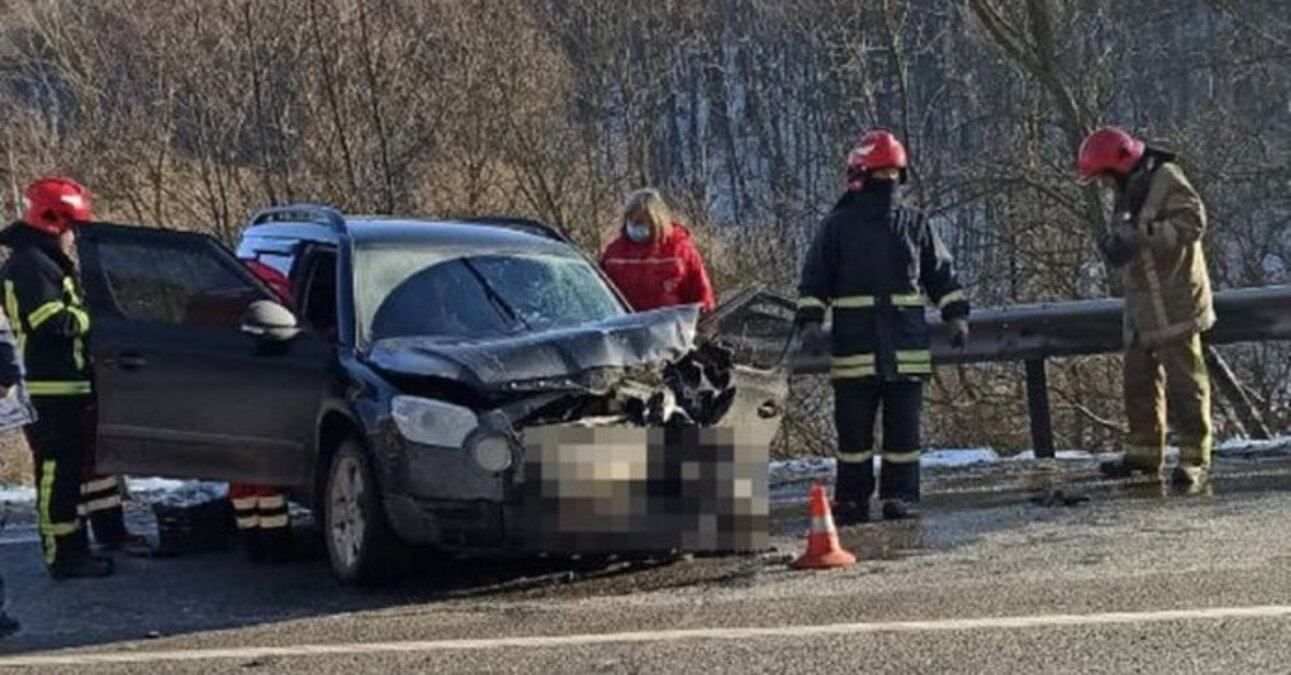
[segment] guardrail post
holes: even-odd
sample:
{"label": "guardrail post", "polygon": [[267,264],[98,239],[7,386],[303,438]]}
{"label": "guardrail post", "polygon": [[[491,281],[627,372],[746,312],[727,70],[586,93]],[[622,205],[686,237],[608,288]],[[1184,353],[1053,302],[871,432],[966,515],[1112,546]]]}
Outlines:
{"label": "guardrail post", "polygon": [[1047,383],[1046,363],[1043,358],[1026,360],[1026,382],[1031,434],[1034,450],[1037,457],[1051,459],[1054,455],[1054,448]]}

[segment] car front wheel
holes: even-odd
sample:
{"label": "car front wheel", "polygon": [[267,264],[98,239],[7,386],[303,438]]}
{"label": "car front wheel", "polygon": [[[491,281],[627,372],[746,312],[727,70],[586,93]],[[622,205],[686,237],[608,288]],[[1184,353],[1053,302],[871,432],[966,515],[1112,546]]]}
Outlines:
{"label": "car front wheel", "polygon": [[403,546],[388,524],[374,472],[367,455],[357,441],[348,438],[338,449],[331,462],[325,497],[325,534],[330,563],[336,576],[345,583],[364,584],[389,580],[398,575],[405,565]]}

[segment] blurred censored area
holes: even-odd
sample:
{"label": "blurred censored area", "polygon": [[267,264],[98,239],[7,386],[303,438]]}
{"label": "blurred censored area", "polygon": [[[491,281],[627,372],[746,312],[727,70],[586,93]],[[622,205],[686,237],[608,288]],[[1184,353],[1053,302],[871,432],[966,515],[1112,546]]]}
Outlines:
{"label": "blurred censored area", "polygon": [[768,545],[768,438],[755,438],[756,433],[721,427],[712,428],[606,427],[549,426],[526,429],[520,521],[527,545],[540,550],[638,553],[677,550],[696,552],[727,552],[764,550]]}

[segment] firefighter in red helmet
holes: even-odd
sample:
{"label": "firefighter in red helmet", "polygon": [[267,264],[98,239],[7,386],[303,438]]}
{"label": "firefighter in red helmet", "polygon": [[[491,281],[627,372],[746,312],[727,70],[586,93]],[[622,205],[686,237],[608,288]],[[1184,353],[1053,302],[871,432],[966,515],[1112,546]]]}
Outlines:
{"label": "firefighter in red helmet", "polygon": [[816,232],[798,288],[798,323],[811,327],[822,324],[827,309],[834,315],[830,331],[831,377],[834,383],[834,422],[838,432],[838,477],[834,484],[835,514],[842,525],[869,520],[870,497],[874,494],[874,421],[883,409],[883,464],[878,486],[884,519],[913,518],[919,498],[919,412],[923,399],[923,380],[933,372],[929,332],[924,316],[924,296],[931,300],[951,326],[954,345],[963,346],[968,337],[968,299],[955,276],[950,254],[919,211],[900,203],[895,192],[909,165],[904,146],[891,133],[874,129],[847,155],[847,191]]}
{"label": "firefighter in red helmet", "polygon": [[1123,459],[1101,466],[1107,476],[1126,476],[1140,472],[1158,478],[1162,475],[1168,399],[1180,449],[1179,463],[1171,478],[1182,487],[1197,487],[1205,481],[1209,469],[1212,441],[1209,379],[1199,336],[1216,322],[1202,242],[1207,220],[1204,205],[1171,153],[1151,147],[1121,129],[1109,127],[1095,131],[1083,143],[1078,152],[1077,171],[1081,179],[1094,180],[1114,194],[1113,216],[1098,244],[1109,264],[1121,272],[1124,294],[1124,399],[1130,431]]}
{"label": "firefighter in red helmet", "polygon": [[0,274],[4,284],[5,310],[16,337],[38,419],[24,429],[34,457],[39,527],[45,562],[54,578],[106,576],[112,572],[112,560],[91,554],[85,520],[93,525],[95,538],[106,547],[146,551],[146,541],[127,532],[124,524],[119,478],[93,474],[94,406],[92,377],[87,347],[91,323],[84,301],[74,254],[74,226],[92,221],[89,192],[74,180],[49,176],[30,183],[25,194],[27,207],[23,218],[0,234],[0,243],[13,251]]}
{"label": "firefighter in red helmet", "polygon": [[913,518],[920,495],[920,415],[923,379],[932,373],[929,328],[925,321],[925,295],[939,311],[952,330],[952,343],[962,348],[968,337],[969,302],[954,273],[951,255],[919,211],[899,203],[896,186],[904,181],[908,163],[905,149],[892,133],[878,129],[866,134],[847,157],[848,190],[819,227],[803,269],[799,290],[797,322],[805,326],[818,326],[831,310],[831,372],[835,393],[835,421],[839,442],[834,514],[843,525],[867,520],[874,487],[874,425],[881,408],[883,423],[882,469],[878,487],[884,519]]}

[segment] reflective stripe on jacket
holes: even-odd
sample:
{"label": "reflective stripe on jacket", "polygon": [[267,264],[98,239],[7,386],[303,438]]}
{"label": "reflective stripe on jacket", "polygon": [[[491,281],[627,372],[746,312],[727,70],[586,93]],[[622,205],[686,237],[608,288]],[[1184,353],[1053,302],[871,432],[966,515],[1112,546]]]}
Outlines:
{"label": "reflective stripe on jacket", "polygon": [[0,234],[0,243],[12,247],[12,253],[0,274],[3,285],[4,305],[25,369],[28,392],[34,396],[62,396],[91,394],[92,390],[89,362],[86,343],[91,325],[74,265],[59,249],[55,238],[16,223]]}
{"label": "reflective stripe on jacket", "polygon": [[955,275],[950,254],[918,210],[894,204],[888,195],[853,191],[845,196],[819,227],[806,261],[799,288],[798,318],[805,323],[824,321],[826,309],[832,310],[832,378],[839,379],[878,377],[889,380],[922,378],[932,373],[929,330],[925,318],[925,294],[946,320],[966,317],[970,310],[968,299]]}
{"label": "reflective stripe on jacket", "polygon": [[1119,192],[1113,220],[1128,217],[1143,237],[1144,244],[1130,263],[1122,269],[1125,300],[1125,344],[1153,347],[1209,330],[1217,320],[1213,308],[1211,287],[1202,245],[1206,224],[1205,208],[1198,194],[1170,155],[1149,149],[1145,159],[1128,178],[1125,188]]}

